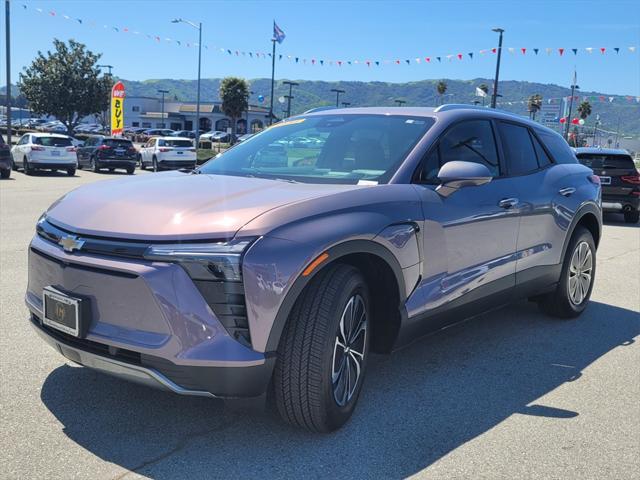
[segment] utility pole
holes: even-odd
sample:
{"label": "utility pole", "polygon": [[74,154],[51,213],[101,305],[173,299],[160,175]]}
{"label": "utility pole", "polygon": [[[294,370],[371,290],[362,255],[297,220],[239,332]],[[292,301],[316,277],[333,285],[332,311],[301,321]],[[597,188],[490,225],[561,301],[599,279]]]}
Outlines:
{"label": "utility pole", "polygon": [[289,86],[289,94],[284,97],[287,99],[287,118],[291,116],[291,101],[294,97],[292,95],[292,88],[299,85],[298,83],[289,81],[284,81],[283,84]]}
{"label": "utility pole", "polygon": [[494,84],[493,93],[491,101],[491,108],[496,108],[496,103],[498,95],[498,86],[499,76],[501,57],[503,37],[504,29],[500,28],[495,28],[491,30],[499,34],[499,40],[497,52],[497,56],[496,71],[494,80]]}
{"label": "utility pole", "polygon": [[276,41],[276,37],[271,40],[273,45],[272,52],[272,64],[271,81],[270,98],[269,121],[270,126],[273,122],[274,114],[273,115],[274,85],[275,69]]}
{"label": "utility pole", "polygon": [[345,93],[345,90],[337,89],[331,89],[331,92],[335,92],[336,94],[336,108],[340,107],[339,106],[339,98],[341,93]]}
{"label": "utility pole", "polygon": [[164,110],[165,112],[165,94],[169,93],[169,91],[167,90],[162,89],[158,89],[157,92],[162,94],[161,107],[161,111],[162,127],[160,128],[166,128]]}
{"label": "utility pole", "polygon": [[6,46],[6,82],[7,86],[6,91],[6,95],[7,99],[6,104],[7,128],[7,143],[11,149],[12,140],[11,138],[12,134],[11,111],[11,85],[10,62],[10,0],[5,0]]}
{"label": "utility pole", "polygon": [[[109,98],[109,105],[107,111],[107,116],[106,120],[103,125],[111,136],[111,98]],[[115,68],[111,65],[96,65],[97,68],[108,68],[108,73],[104,75],[108,75],[111,82],[113,78],[112,75],[112,69]],[[110,97],[112,92],[109,92]]]}
{"label": "utility pole", "polygon": [[249,116],[250,104],[250,96],[254,94],[255,92],[253,91],[249,91],[247,97],[247,114],[246,121],[245,134],[251,133],[250,132]]}
{"label": "utility pole", "polygon": [[571,94],[568,113],[566,121],[566,128],[565,135],[567,142],[569,139],[569,133],[571,122],[571,117],[575,90],[580,88],[577,84],[577,73],[574,68],[574,72],[573,81],[571,87]]}

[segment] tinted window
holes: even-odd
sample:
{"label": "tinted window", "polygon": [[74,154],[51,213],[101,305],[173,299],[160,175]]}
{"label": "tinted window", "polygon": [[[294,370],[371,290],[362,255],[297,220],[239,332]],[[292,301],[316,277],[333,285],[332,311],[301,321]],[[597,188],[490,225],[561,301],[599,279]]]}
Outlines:
{"label": "tinted window", "polygon": [[35,137],[33,143],[35,144],[52,147],[64,147],[72,145],[70,138],[66,137]]}
{"label": "tinted window", "polygon": [[459,123],[448,130],[439,140],[435,148],[433,148],[425,159],[421,176],[421,181],[436,181],[439,169],[446,163],[450,161],[465,161],[483,164],[488,168],[493,177],[500,176],[499,164],[492,126],[490,122],[485,120],[474,120]]}
{"label": "tinted window", "polygon": [[165,140],[161,139],[158,141],[158,145],[160,146],[179,147],[183,147],[188,148],[193,146],[192,142],[189,140]]}
{"label": "tinted window", "polygon": [[284,121],[237,145],[201,168],[204,173],[219,173],[233,175],[275,177],[315,183],[356,183],[361,180],[386,182],[434,122],[433,118],[389,115],[337,115],[314,115]]}
{"label": "tinted window", "polygon": [[510,123],[500,122],[500,128],[501,136],[507,168],[510,175],[519,175],[528,173],[538,169],[538,165],[537,158],[529,132],[528,128]]}
{"label": "tinted window", "polygon": [[562,136],[552,131],[544,129],[536,129],[536,133],[548,150],[556,163],[576,163],[576,156]]}
{"label": "tinted window", "polygon": [[627,155],[615,155],[589,154],[581,153],[577,155],[579,161],[586,166],[595,169],[635,169],[635,165],[631,157]]}
{"label": "tinted window", "polygon": [[103,143],[108,146],[114,148],[124,148],[126,149],[132,146],[132,145],[131,141],[123,139],[105,139]]}
{"label": "tinted window", "polygon": [[531,135],[537,157],[539,168],[544,168],[549,165],[553,163],[548,155],[545,151],[538,139],[533,134]]}

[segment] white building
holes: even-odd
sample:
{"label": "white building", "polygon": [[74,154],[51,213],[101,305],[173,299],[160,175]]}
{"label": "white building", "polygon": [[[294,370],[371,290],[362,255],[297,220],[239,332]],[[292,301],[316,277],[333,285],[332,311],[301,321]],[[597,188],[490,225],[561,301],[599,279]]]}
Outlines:
{"label": "white building", "polygon": [[[125,127],[157,128],[169,128],[175,130],[195,130],[196,114],[196,102],[180,102],[173,100],[165,100],[164,107],[164,119],[162,113],[162,100],[154,97],[146,97],[126,96],[124,104],[124,119]],[[221,102],[200,102],[200,132],[206,132],[212,130],[224,131],[231,126],[231,119],[225,116],[221,109]],[[260,130],[268,124],[268,108],[250,105],[249,112],[245,112],[242,118],[237,120],[237,134],[247,133],[247,118],[249,122],[251,133]]]}

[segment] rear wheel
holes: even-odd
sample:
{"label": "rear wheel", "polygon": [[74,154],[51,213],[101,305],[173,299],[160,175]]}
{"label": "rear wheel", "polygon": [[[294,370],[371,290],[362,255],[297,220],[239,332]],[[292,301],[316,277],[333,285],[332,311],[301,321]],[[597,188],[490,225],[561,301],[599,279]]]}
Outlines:
{"label": "rear wheel", "polygon": [[624,212],[624,219],[626,223],[637,223],[640,219],[640,213],[639,211],[636,211],[632,212]]}
{"label": "rear wheel", "polygon": [[72,176],[71,177],[75,176],[76,172],[76,168],[70,168],[66,170],[68,176]]}
{"label": "rear wheel", "polygon": [[128,172],[126,173],[130,175],[134,174],[135,170],[135,166],[131,166],[133,167],[127,167],[126,171]]}
{"label": "rear wheel", "polygon": [[369,333],[369,292],[363,277],[357,269],[348,265],[336,264],[319,273],[305,289],[296,302],[282,336],[278,350],[274,380],[275,400],[280,414],[288,423],[314,432],[327,432],[337,429],[347,422],[353,412],[362,387],[368,355]]}
{"label": "rear wheel", "polygon": [[159,170],[157,158],[154,156],[152,159],[152,164],[153,172],[158,172]]}
{"label": "rear wheel", "polygon": [[11,170],[12,169],[2,169],[4,170],[0,170],[0,178],[5,179],[6,179],[10,178]]}
{"label": "rear wheel", "polygon": [[581,314],[588,304],[594,283],[596,267],[596,249],[592,234],[586,229],[582,227],[577,227],[571,239],[565,254],[561,276],[555,291],[539,298],[538,303],[542,311],[549,315],[561,318],[574,318]]}

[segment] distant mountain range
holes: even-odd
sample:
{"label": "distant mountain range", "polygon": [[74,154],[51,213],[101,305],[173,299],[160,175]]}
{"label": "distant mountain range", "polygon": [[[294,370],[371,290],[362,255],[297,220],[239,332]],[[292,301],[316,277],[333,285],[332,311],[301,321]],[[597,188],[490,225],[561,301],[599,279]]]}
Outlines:
{"label": "distant mountain range", "polygon": [[[301,113],[311,108],[335,104],[335,94],[331,92],[332,87],[346,90],[340,99],[354,106],[375,106],[396,105],[395,100],[404,100],[406,106],[436,106],[440,101],[436,89],[437,79],[403,83],[343,81],[337,82],[295,80],[300,84],[293,89],[292,113]],[[624,96],[610,94],[602,92],[580,91],[576,95],[596,97],[592,102],[592,114],[587,120],[587,125],[594,125],[596,114],[600,114],[600,128],[612,131],[620,130],[623,135],[640,135],[640,105],[634,98],[630,101]],[[500,81],[500,108],[522,115],[528,115],[526,99],[533,94],[542,94],[544,104],[550,99],[557,99],[570,95],[570,89],[556,85],[517,81]],[[157,89],[165,89],[170,92],[166,97],[184,101],[195,99],[197,82],[193,80],[160,79],[140,81],[123,80],[129,96],[144,96],[157,97]],[[472,103],[480,98],[474,96],[476,88],[482,84],[492,86],[492,79],[477,78],[472,80],[455,80],[445,79],[447,86],[445,101],[449,103]],[[269,106],[270,79],[250,79],[250,89],[255,92],[251,99],[252,104]],[[201,98],[205,101],[218,100],[219,79],[203,79],[201,83]],[[275,90],[275,99],[288,94],[288,87],[278,79]],[[280,115],[285,106],[276,101],[274,108],[276,115]],[[259,104],[258,95],[264,96],[264,101]]]}

